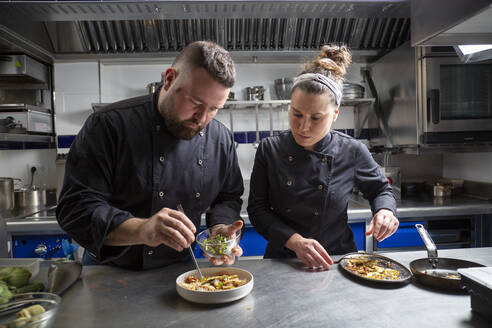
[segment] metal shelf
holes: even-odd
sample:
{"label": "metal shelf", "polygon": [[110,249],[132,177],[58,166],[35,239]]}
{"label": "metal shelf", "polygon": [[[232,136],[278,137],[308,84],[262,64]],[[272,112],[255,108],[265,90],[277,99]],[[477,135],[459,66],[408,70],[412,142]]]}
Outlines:
{"label": "metal shelf", "polygon": [[54,142],[54,136],[50,135],[38,135],[22,134],[4,133],[0,133],[0,141],[24,142],[37,143],[47,143]]}
{"label": "metal shelf", "polygon": [[[286,105],[290,104],[290,100],[264,100],[262,101],[227,101],[224,106],[226,108],[232,107],[230,106],[236,107],[240,106],[245,108],[266,105]],[[375,98],[359,98],[355,99],[342,99],[341,106],[354,106],[367,105],[371,105],[375,102]]]}

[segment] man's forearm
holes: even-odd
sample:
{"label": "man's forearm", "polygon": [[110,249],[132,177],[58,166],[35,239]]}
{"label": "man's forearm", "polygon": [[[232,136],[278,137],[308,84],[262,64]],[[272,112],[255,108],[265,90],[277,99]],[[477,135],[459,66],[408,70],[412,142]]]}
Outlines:
{"label": "man's forearm", "polygon": [[111,246],[125,246],[143,244],[143,239],[140,234],[140,229],[141,225],[145,222],[145,219],[135,218],[131,218],[122,223],[107,235],[104,241],[104,245]]}

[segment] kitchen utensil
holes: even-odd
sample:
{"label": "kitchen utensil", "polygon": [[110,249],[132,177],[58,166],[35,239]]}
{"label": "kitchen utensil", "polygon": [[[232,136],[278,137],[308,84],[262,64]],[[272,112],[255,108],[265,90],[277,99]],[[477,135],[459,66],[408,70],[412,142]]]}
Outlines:
{"label": "kitchen utensil", "polygon": [[347,82],[343,82],[343,99],[354,99],[363,98],[365,93],[365,89],[362,85],[354,83]]}
{"label": "kitchen utensil", "polygon": [[264,98],[265,88],[262,86],[255,86],[251,87],[248,87],[246,88],[247,100],[252,101],[258,101],[264,100]]}
{"label": "kitchen utensil", "polygon": [[[37,292],[35,293],[26,293],[14,295],[8,303],[0,304],[0,326],[12,327],[37,328],[47,328],[51,327],[57,314],[61,299],[58,295],[50,293]],[[45,312],[33,315],[24,321],[20,321],[16,320],[16,313],[23,309],[33,305],[39,305],[44,308]]]}
{"label": "kitchen utensil", "polygon": [[410,263],[410,268],[415,277],[418,282],[428,286],[440,289],[453,290],[461,290],[460,284],[461,276],[457,270],[461,268],[478,267],[483,267],[483,265],[473,262],[464,260],[449,258],[438,258],[437,247],[426,229],[420,224],[416,224],[416,227],[424,243],[428,253],[428,257],[420,259],[414,260]]}
{"label": "kitchen utensil", "polygon": [[228,95],[227,101],[236,101],[235,97],[235,93],[231,91],[230,91]]}
{"label": "kitchen utensil", "polygon": [[14,190],[14,198],[15,208],[19,208],[34,207],[46,205],[46,190],[37,188],[33,190],[28,188],[22,188]]}
{"label": "kitchen utensil", "polygon": [[442,178],[437,181],[438,183],[446,185],[450,187],[451,191],[451,195],[458,195],[463,194],[464,190],[464,181],[465,180],[461,179]]}
{"label": "kitchen utensil", "polygon": [[48,270],[48,291],[55,294],[60,295],[76,282],[79,278],[81,274],[82,270],[82,266],[80,262],[62,259],[61,260],[55,261],[51,264]]}
{"label": "kitchen utensil", "polygon": [[274,85],[275,89],[278,99],[282,100],[286,100],[290,99],[294,79],[292,78],[281,78],[279,79],[275,79],[274,81]]}
{"label": "kitchen utensil", "polygon": [[0,177],[0,212],[11,210],[13,209],[15,205],[14,198],[14,184],[15,180],[21,180],[19,179],[7,177]]}
{"label": "kitchen utensil", "polygon": [[161,82],[152,82],[147,85],[146,88],[148,94],[152,94],[156,92],[156,91],[159,87],[161,84]]}
{"label": "kitchen utensil", "polygon": [[187,289],[180,285],[190,275],[196,275],[196,270],[189,271],[178,276],[176,280],[176,289],[179,295],[185,299],[192,302],[206,304],[215,304],[226,303],[238,300],[248,295],[251,291],[253,289],[254,281],[253,275],[249,272],[242,269],[231,267],[211,267],[207,268],[203,268],[202,271],[205,276],[211,276],[223,273],[238,275],[239,279],[245,280],[248,282],[241,286],[229,290],[211,291],[196,291]]}
{"label": "kitchen utensil", "polygon": [[[412,276],[411,272],[403,265],[396,261],[387,257],[378,254],[361,252],[354,253],[349,253],[345,255],[341,258],[334,262],[340,264],[339,267],[344,271],[354,277],[361,280],[366,281],[375,282],[385,284],[401,284],[408,281]],[[375,279],[360,275],[348,269],[347,266],[349,259],[355,259],[372,260],[377,261],[379,266],[389,269],[397,270],[400,275],[398,279],[392,280],[383,280]]]}
{"label": "kitchen utensil", "polygon": [[437,182],[433,187],[433,196],[436,197],[450,197],[452,194],[452,187],[450,184],[440,183],[442,182]]}
{"label": "kitchen utensil", "polygon": [[[197,271],[199,275],[199,278],[202,279],[203,277],[202,273],[201,272],[198,264],[195,257],[193,250],[190,245],[188,248],[191,256],[195,265]],[[183,214],[185,213],[183,208],[181,204],[178,204],[177,207],[178,211],[182,212]]]}

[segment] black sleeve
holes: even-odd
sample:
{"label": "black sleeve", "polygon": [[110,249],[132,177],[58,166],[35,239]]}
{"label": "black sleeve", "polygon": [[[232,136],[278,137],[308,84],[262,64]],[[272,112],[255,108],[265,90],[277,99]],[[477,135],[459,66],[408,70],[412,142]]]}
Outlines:
{"label": "black sleeve", "polygon": [[241,197],[244,191],[243,181],[238,162],[237,155],[232,135],[228,130],[227,135],[228,142],[224,145],[225,149],[224,154],[225,158],[223,162],[227,163],[223,167],[224,177],[220,192],[210,206],[210,208],[206,214],[206,223],[208,227],[218,224],[230,224],[237,220],[241,220],[240,213],[242,202]]}
{"label": "black sleeve", "polygon": [[265,158],[265,148],[269,146],[265,142],[261,142],[255,156],[254,164],[250,182],[250,190],[247,209],[250,221],[258,232],[275,248],[283,248],[288,239],[297,231],[287,225],[271,210],[271,206],[269,198],[269,189],[268,164]]}
{"label": "black sleeve", "polygon": [[382,208],[390,210],[396,215],[396,203],[392,189],[387,178],[383,175],[379,166],[374,160],[367,148],[364,144],[358,143],[356,150],[355,161],[356,165],[355,174],[355,182],[359,190],[361,190],[365,198],[370,202],[373,215]]}
{"label": "black sleeve", "polygon": [[96,256],[99,261],[109,261],[122,255],[129,247],[121,247],[103,246],[105,238],[109,232],[128,219],[134,217],[131,213],[121,210],[110,205],[109,200],[112,193],[112,182],[114,178],[115,161],[117,160],[119,134],[105,113],[96,113],[89,117],[74,141],[67,157],[64,181],[57,208],[57,219],[61,227],[78,243]]}

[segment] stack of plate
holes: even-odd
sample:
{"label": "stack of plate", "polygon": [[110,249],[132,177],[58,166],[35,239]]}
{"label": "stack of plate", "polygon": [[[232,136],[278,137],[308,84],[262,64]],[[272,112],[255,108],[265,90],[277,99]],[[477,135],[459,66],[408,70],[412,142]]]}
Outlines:
{"label": "stack of plate", "polygon": [[364,96],[365,90],[363,86],[358,84],[346,82],[344,82],[343,85],[343,99],[351,99],[364,98]]}

